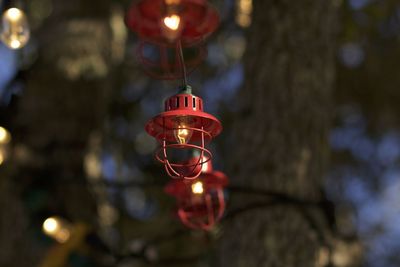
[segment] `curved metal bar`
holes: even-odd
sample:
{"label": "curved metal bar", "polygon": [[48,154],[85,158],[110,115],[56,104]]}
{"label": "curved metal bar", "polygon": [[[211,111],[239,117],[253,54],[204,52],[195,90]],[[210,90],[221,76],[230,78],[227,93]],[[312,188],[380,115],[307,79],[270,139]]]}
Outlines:
{"label": "curved metal bar", "polygon": [[223,190],[223,188],[217,188],[217,194],[219,206],[217,216],[217,221],[219,221],[222,217],[225,211],[225,206],[226,206],[225,202],[225,198]]}
{"label": "curved metal bar", "polygon": [[[188,179],[192,180],[197,178],[201,175],[202,169],[201,167],[197,172],[196,169],[206,163],[212,159],[212,152],[205,148],[205,134],[211,137],[211,136],[208,132],[204,131],[203,126],[201,129],[188,127],[187,129],[192,129],[195,131],[201,132],[201,145],[189,144],[168,144],[165,137],[165,131],[164,133],[164,137],[162,140],[162,145],[155,154],[155,158],[160,162],[164,164],[167,174],[171,177],[175,179]],[[171,163],[168,158],[168,154],[167,152],[168,148],[192,149],[196,149],[200,151],[200,156],[195,164]],[[175,169],[180,167],[185,168],[192,168],[192,170],[188,172],[191,175],[184,175]],[[163,156],[161,156],[161,151]],[[204,155],[207,154],[207,157]]]}

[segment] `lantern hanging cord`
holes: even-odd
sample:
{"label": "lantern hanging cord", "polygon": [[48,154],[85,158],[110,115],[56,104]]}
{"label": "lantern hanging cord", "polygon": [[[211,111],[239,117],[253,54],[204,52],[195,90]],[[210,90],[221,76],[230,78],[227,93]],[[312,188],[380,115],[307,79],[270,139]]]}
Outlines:
{"label": "lantern hanging cord", "polygon": [[180,65],[182,73],[182,84],[183,88],[187,87],[187,77],[186,64],[185,66],[183,51],[181,42],[180,40],[177,44]]}

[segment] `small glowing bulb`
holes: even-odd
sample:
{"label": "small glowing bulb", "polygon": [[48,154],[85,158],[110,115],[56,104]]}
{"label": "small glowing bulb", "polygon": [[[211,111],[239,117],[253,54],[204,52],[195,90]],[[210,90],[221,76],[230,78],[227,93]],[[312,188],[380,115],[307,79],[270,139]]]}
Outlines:
{"label": "small glowing bulb", "polygon": [[188,143],[192,135],[193,131],[187,128],[187,127],[184,123],[180,123],[177,128],[177,129],[174,130],[174,134],[176,139],[179,144],[184,144]]}
{"label": "small glowing bulb", "polygon": [[176,140],[178,144],[185,144],[189,143],[193,133],[193,130],[190,129],[191,124],[191,120],[189,116],[181,116],[176,119],[176,127],[173,132]]}
{"label": "small glowing bulb", "polygon": [[18,40],[12,40],[10,43],[10,47],[13,49],[17,49],[21,47],[21,42]]}
{"label": "small glowing bulb", "polygon": [[10,8],[3,13],[1,27],[1,32],[0,36],[3,43],[12,49],[20,49],[26,45],[30,37],[30,31],[28,22],[26,16],[23,11],[17,8]]}
{"label": "small glowing bulb", "polygon": [[44,221],[42,228],[44,233],[49,236],[61,243],[64,243],[69,239],[70,235],[70,229],[69,225],[63,220],[57,217],[50,217]]}
{"label": "small glowing bulb", "polygon": [[57,232],[59,230],[60,226],[58,221],[57,218],[51,217],[47,219],[46,219],[43,224],[43,231],[47,234],[51,234]]}
{"label": "small glowing bulb", "polygon": [[166,27],[170,29],[170,30],[177,31],[179,29],[180,23],[180,16],[179,16],[175,14],[164,18],[163,21]]}
{"label": "small glowing bulb", "polygon": [[9,142],[11,138],[9,133],[5,128],[1,127],[0,128],[0,144],[5,144]]}
{"label": "small glowing bulb", "polygon": [[200,181],[197,182],[193,184],[192,185],[192,192],[195,194],[202,194],[204,192],[203,183]]}

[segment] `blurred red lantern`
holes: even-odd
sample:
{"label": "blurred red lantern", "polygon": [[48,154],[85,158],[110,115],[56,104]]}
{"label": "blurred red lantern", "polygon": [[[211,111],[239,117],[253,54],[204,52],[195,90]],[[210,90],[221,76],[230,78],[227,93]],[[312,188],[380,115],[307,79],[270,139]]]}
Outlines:
{"label": "blurred red lantern", "polygon": [[211,161],[207,161],[203,166],[203,172],[197,179],[191,180],[172,180],[165,188],[166,193],[173,196],[177,199],[177,214],[184,225],[193,229],[200,229],[208,231],[212,229],[215,224],[221,219],[225,210],[224,188],[228,185],[228,178],[224,173],[217,171],[213,171]]}
{"label": "blurred red lantern", "polygon": [[202,41],[215,31],[219,23],[219,16],[217,12],[212,6],[208,4],[207,0],[142,0],[137,3],[134,3],[128,11],[126,18],[126,23],[129,28],[136,33],[143,39],[155,43],[161,44],[174,43],[179,40],[183,46],[191,46]]}
{"label": "blurred red lantern", "polygon": [[[222,126],[218,119],[212,115],[203,111],[203,103],[202,99],[192,94],[190,86],[186,86],[182,92],[169,98],[165,102],[165,111],[156,116],[147,123],[145,128],[148,134],[157,139],[161,145],[160,149],[156,153],[156,158],[159,162],[163,163],[167,172],[170,177],[174,178],[195,179],[200,175],[203,165],[211,159],[212,153],[204,146],[222,131]],[[181,159],[177,160],[172,160],[174,152],[183,153],[184,151],[189,152],[192,157],[194,151],[198,156],[189,161]]]}
{"label": "blurred red lantern", "polygon": [[[170,80],[178,79],[182,77],[182,68],[184,67],[187,75],[194,71],[195,69],[207,55],[206,48],[202,45],[182,48],[178,45],[174,46],[170,46],[161,44],[153,44],[142,40],[139,44],[137,52],[139,60],[142,64],[144,71],[149,75],[157,79]],[[180,58],[181,49],[185,59],[184,62]]]}

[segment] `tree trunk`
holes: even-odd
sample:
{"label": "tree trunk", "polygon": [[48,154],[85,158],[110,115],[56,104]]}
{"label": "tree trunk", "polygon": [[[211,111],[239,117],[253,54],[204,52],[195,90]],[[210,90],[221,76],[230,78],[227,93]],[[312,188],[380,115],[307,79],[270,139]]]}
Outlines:
{"label": "tree trunk", "polygon": [[[244,57],[245,79],[244,87],[238,98],[239,110],[232,130],[236,146],[226,159],[232,184],[260,189],[277,191],[298,198],[317,201],[321,198],[321,179],[324,174],[328,154],[327,141],[330,120],[329,105],[334,73],[334,57],[337,1],[291,0],[270,1],[264,0],[254,0],[253,22],[248,32],[247,51]],[[315,266],[319,250],[323,244],[310,220],[301,211],[301,206],[279,204],[262,207],[254,204],[266,201],[265,197],[237,193],[231,197],[231,211],[243,207],[258,206],[258,209],[247,209],[236,216],[227,217],[219,248],[219,264],[224,267],[272,267],[276,266],[295,267],[308,267]],[[313,215],[318,218],[323,216],[321,212]]]}

